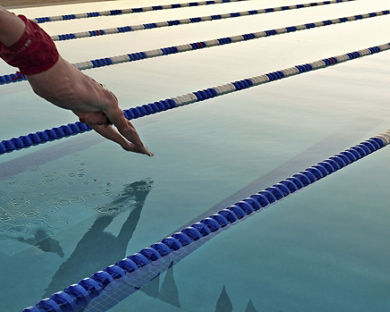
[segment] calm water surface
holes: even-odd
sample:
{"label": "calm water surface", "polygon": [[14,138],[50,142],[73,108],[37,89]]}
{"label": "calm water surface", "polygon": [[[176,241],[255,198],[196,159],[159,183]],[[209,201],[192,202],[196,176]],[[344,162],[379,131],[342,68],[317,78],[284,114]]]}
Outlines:
{"label": "calm water surface", "polygon": [[[390,78],[389,51],[376,55],[151,116],[133,122],[155,156],[151,159],[129,153],[91,133],[0,156],[0,274],[2,282],[0,297],[0,311],[18,311],[152,243],[196,220],[347,148],[390,128],[389,89]],[[384,149],[286,199],[215,237],[142,290],[133,294],[113,308],[113,312],[144,311],[385,311],[390,308],[389,292],[390,286],[388,258],[389,214],[387,195],[390,151]],[[131,63],[85,71],[117,94],[123,109],[320,59],[388,42],[390,37],[390,17],[376,18]],[[61,42],[57,46],[62,55],[71,62],[76,62],[192,42],[387,9],[388,0],[362,1],[115,35]],[[1,87],[1,140],[75,121],[73,114],[50,105],[33,94],[26,82]],[[255,1],[63,22],[42,24],[50,35],[285,5],[287,1]],[[14,11],[32,17],[161,4],[165,0],[135,1],[121,1],[23,9]],[[4,74],[16,71],[4,63],[0,63],[0,72]]]}

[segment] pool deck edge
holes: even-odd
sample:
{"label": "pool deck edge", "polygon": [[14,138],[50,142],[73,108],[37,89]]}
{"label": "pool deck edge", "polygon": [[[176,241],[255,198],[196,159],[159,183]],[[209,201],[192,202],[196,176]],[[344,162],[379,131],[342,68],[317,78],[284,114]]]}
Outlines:
{"label": "pool deck edge", "polygon": [[0,0],[0,5],[6,8],[7,9],[15,9],[26,8],[37,7],[48,6],[57,5],[76,4],[92,2],[111,1],[119,1],[117,0],[41,0],[39,4],[36,3],[36,0]]}

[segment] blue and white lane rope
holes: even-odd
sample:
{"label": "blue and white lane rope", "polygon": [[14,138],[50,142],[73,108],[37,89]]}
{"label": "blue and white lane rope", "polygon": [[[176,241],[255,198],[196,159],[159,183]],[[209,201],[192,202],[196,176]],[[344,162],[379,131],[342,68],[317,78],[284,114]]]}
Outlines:
{"label": "blue and white lane rope", "polygon": [[[191,43],[145,51],[93,60],[73,64],[78,70],[84,70],[101,67],[128,62],[132,62],[150,58],[163,56],[191,51],[206,48],[240,42],[267,37],[304,30],[308,30],[319,27],[326,26],[369,18],[390,14],[390,10],[386,10],[382,11],[374,12],[369,13],[321,21],[299,25],[285,27],[252,33],[238,35],[230,37],[226,37],[199,42]],[[26,80],[26,77],[18,73],[0,76],[0,85]]]}
{"label": "blue and white lane rope", "polygon": [[332,0],[328,1],[316,2],[269,8],[237,12],[198,17],[188,18],[177,20],[173,20],[134,25],[103,29],[93,30],[81,32],[56,35],[51,36],[53,41],[61,41],[106,35],[120,33],[131,32],[165,27],[195,23],[220,20],[224,19],[247,16],[268,13],[304,8],[326,5],[346,2],[355,1],[357,0]]}
{"label": "blue and white lane rope", "polygon": [[41,23],[57,21],[67,21],[77,19],[97,17],[104,16],[115,16],[125,14],[140,13],[153,11],[157,11],[169,9],[173,9],[189,7],[201,6],[219,4],[235,2],[251,1],[249,0],[212,0],[208,1],[203,1],[184,3],[157,5],[147,7],[143,7],[122,9],[117,9],[104,11],[83,13],[70,14],[54,16],[46,17],[39,17],[31,19],[37,23]]}
{"label": "blue and white lane rope", "polygon": [[[134,107],[123,111],[126,118],[130,120],[157,113],[167,110],[201,101],[266,83],[319,69],[324,68],[361,57],[385,51],[390,49],[390,43],[372,47],[353,52],[308,63],[246,79],[224,84],[216,87],[212,87],[202,90],[140,106]],[[0,155],[32,146],[37,145],[82,133],[92,129],[85,124],[80,122],[76,122],[33,133],[16,138],[0,141]]]}
{"label": "blue and white lane rope", "polygon": [[[374,152],[390,144],[390,129],[388,131],[371,138],[336,155],[330,157],[298,173],[236,203],[189,226],[134,254],[129,256],[81,281],[68,287],[63,291],[57,292],[49,298],[42,300],[33,307],[25,308],[23,312],[65,312],[79,311],[87,306],[92,299],[101,295],[105,289],[122,279],[131,280],[131,276],[148,266],[155,266],[160,259],[168,258],[172,265],[172,255],[189,246],[195,244],[208,236],[213,236],[232,225],[236,224],[245,218],[263,210],[272,204],[309,185]],[[127,287],[140,288],[133,284],[127,283]],[[153,274],[148,277],[153,280]]]}
{"label": "blue and white lane rope", "polygon": [[[229,225],[221,229],[221,231],[212,232],[208,235],[201,238],[183,247],[173,251],[164,257],[162,257],[142,267],[140,267],[133,272],[115,280],[106,287],[95,297],[90,301],[86,307],[82,309],[82,312],[102,312],[111,311],[112,308],[136,291],[142,288],[161,275],[165,271],[171,268],[173,264],[176,264],[193,252],[209,240],[223,231],[229,229]],[[244,218],[239,221],[245,220],[245,216]],[[77,310],[73,312],[78,312]]]}

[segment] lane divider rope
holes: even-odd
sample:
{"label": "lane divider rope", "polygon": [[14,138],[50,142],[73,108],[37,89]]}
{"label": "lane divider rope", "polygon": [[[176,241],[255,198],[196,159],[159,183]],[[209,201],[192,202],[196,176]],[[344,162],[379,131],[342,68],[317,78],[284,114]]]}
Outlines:
{"label": "lane divider rope", "polygon": [[180,25],[210,21],[214,21],[231,18],[247,16],[259,14],[269,13],[304,8],[348,2],[357,0],[331,0],[329,1],[315,2],[270,8],[237,12],[226,13],[207,16],[189,18],[157,22],[127,26],[104,29],[93,30],[81,32],[56,35],[51,36],[53,41],[62,41],[76,39],[121,33],[138,31]]}
{"label": "lane divider rope", "polygon": [[[209,236],[218,234],[231,225],[235,225],[247,217],[259,212],[282,199],[311,184],[390,144],[390,129],[388,131],[371,138],[336,155],[330,157],[298,173],[236,203],[189,226],[134,254],[129,256],[81,281],[68,287],[63,291],[57,292],[49,298],[41,300],[33,307],[25,308],[23,312],[66,312],[79,311],[88,305],[92,300],[100,295],[109,285],[113,285],[116,281],[127,278],[148,266],[152,266],[160,260],[184,249]],[[176,263],[171,261],[171,265]],[[127,287],[132,287],[129,283]]]}
{"label": "lane divider rope", "polygon": [[[315,61],[311,63],[304,64],[258,76],[224,84],[216,87],[212,87],[202,90],[140,106],[135,107],[122,111],[128,120],[136,119],[148,115],[153,114],[186,105],[249,88],[255,86],[322,68],[324,68],[361,57],[385,51],[390,49],[390,42],[382,45],[376,46],[337,56]],[[85,124],[80,122],[76,122],[33,133],[16,138],[0,141],[0,155],[32,146],[37,145],[82,133],[92,129]]]}
{"label": "lane divider rope", "polygon": [[[198,42],[156,49],[117,56],[81,62],[73,64],[78,70],[84,70],[128,62],[140,61],[144,59],[163,56],[180,53],[211,47],[224,45],[261,38],[304,30],[308,30],[319,27],[333,25],[353,21],[376,17],[390,14],[390,10],[385,10],[383,11],[373,12],[369,13],[321,21],[299,25],[285,27],[252,33],[245,34]],[[25,76],[19,73],[11,74],[0,76],[0,85],[26,80]]]}
{"label": "lane divider rope", "polygon": [[147,7],[143,7],[123,9],[117,9],[104,11],[83,13],[70,14],[53,16],[47,17],[39,17],[32,19],[37,23],[43,23],[57,21],[67,21],[76,19],[89,18],[104,16],[116,16],[124,14],[140,13],[153,11],[157,11],[169,9],[173,9],[189,7],[201,6],[218,4],[238,2],[249,1],[251,0],[210,0],[208,1],[203,1],[184,3],[157,5]]}
{"label": "lane divider rope", "polygon": [[[229,93],[238,91],[262,84],[296,75],[348,61],[364,56],[382,52],[390,49],[390,43],[389,43],[341,55],[320,60],[310,63],[299,65],[270,73],[225,84],[217,87],[213,87],[198,91],[144,105],[131,108],[123,111],[125,117],[129,120],[135,119],[160,112],[170,109],[202,101]],[[76,122],[45,130],[32,133],[0,142],[0,155],[32,146],[37,145],[67,137],[91,130],[91,128],[85,124],[80,122]]]}

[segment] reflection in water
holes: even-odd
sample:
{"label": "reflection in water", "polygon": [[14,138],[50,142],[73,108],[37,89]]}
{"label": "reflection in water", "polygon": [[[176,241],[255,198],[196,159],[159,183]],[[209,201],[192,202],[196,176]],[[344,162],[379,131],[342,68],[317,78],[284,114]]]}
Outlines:
{"label": "reflection in water", "polygon": [[154,298],[157,298],[159,294],[160,276],[159,274],[158,276],[154,278],[151,282],[141,289],[145,294]]}
{"label": "reflection in water", "polygon": [[[147,196],[151,190],[152,180],[143,180],[127,185],[124,190],[111,202],[96,209],[100,214],[78,243],[72,254],[58,269],[45,291],[43,297],[49,297],[54,293],[86,277],[91,275],[105,267],[112,264],[125,257],[128,244],[136,228]],[[93,299],[82,311],[87,312],[94,312],[107,311],[134,292],[140,290],[150,296],[177,308],[181,307],[178,287],[174,278],[173,265],[198,248],[216,234],[212,233],[207,236],[152,263],[109,284],[100,296]],[[36,231],[35,237],[30,239],[18,238],[18,240],[35,246],[46,252],[55,252],[63,258],[64,254],[57,240],[51,239],[44,230],[40,229]],[[215,312],[233,312],[233,305],[224,285],[216,305]],[[117,236],[104,231],[115,219],[129,209],[131,209]],[[250,300],[244,312],[257,312]],[[166,271],[163,281],[160,286],[160,275]]]}
{"label": "reflection in water", "polygon": [[223,286],[221,293],[217,302],[215,312],[232,312],[233,308],[232,303],[226,291],[225,286]]}
{"label": "reflection in water", "polygon": [[[54,275],[43,296],[48,297],[55,292],[61,290],[70,285],[86,277],[91,275],[105,267],[112,264],[125,257],[128,244],[138,223],[143,206],[146,198],[151,189],[152,180],[143,180],[127,185],[124,190],[114,201],[98,209],[102,214],[95,221],[91,227],[80,240],[75,249],[68,259],[60,266]],[[122,226],[118,235],[116,236],[103,230],[125,209],[133,208]]]}
{"label": "reflection in water", "polygon": [[160,289],[159,298],[160,299],[165,302],[174,306],[180,308],[179,294],[178,289],[176,283],[174,279],[173,268],[173,263],[171,263],[171,267],[168,270],[165,276],[165,278]]}
{"label": "reflection in water", "polygon": [[[231,312],[233,311],[233,307],[232,302],[229,296],[226,291],[226,287],[224,285],[223,288],[217,302],[215,312]],[[252,300],[249,300],[249,301],[245,310],[245,312],[257,312],[257,311],[254,306]]]}
{"label": "reflection in water", "polygon": [[34,238],[30,238],[26,239],[22,237],[18,237],[17,239],[18,241],[26,243],[36,247],[45,252],[52,252],[57,254],[61,257],[64,257],[64,253],[58,241],[50,237],[49,236],[46,231],[42,229],[38,229],[35,233]]}
{"label": "reflection in water", "polygon": [[[105,215],[109,214],[109,215],[113,214],[116,215],[124,211],[129,209],[129,205],[133,202],[137,205],[138,202],[142,207],[147,196],[151,188],[152,183],[151,179],[146,179],[141,181],[135,182],[125,186],[124,190],[120,193],[117,196],[113,201],[103,206],[97,208],[96,210],[100,213]],[[108,187],[111,183],[106,183]]]}
{"label": "reflection in water", "polygon": [[329,154],[329,150],[337,151],[342,150],[352,142],[357,141],[364,137],[379,124],[383,120],[369,116],[365,116],[356,118],[339,129],[337,129],[325,138],[309,147],[272,170],[256,179],[235,193],[229,196],[195,218],[186,223],[182,228],[189,226],[201,219],[205,218],[218,211],[240,200],[258,192],[260,190],[269,186],[270,180],[275,182],[284,179],[302,168],[304,168],[311,163],[316,163],[321,159],[325,159]]}
{"label": "reflection in water", "polygon": [[248,304],[246,308],[245,312],[257,312],[257,311],[254,306],[252,302],[252,300],[249,300]]}
{"label": "reflection in water", "polygon": [[[210,234],[197,240],[192,243],[157,260],[152,262],[125,276],[112,282],[104,289],[100,295],[92,299],[82,311],[85,312],[104,312],[108,311],[113,307],[136,291],[146,286],[150,283],[155,281],[160,274],[167,270],[172,270],[172,266],[177,263],[197,249],[210,239],[216,234],[211,232]],[[176,284],[173,278],[173,271],[167,273],[161,288],[159,298],[160,299],[175,306],[172,302],[176,302],[179,304],[177,288]]]}
{"label": "reflection in water", "polygon": [[145,286],[139,289],[147,295],[165,302],[173,306],[181,308],[180,307],[179,295],[178,288],[176,282],[174,278],[173,269],[173,262],[171,262],[167,271],[164,279],[160,288],[160,273],[149,282]]}
{"label": "reflection in water", "polygon": [[59,143],[53,146],[49,145],[36,151],[31,151],[29,154],[0,163],[0,181],[16,175],[29,169],[37,167],[53,161],[57,161],[61,158],[86,149],[91,146],[102,141],[103,141],[100,136],[92,135],[83,135],[85,136],[74,137],[70,140]]}

